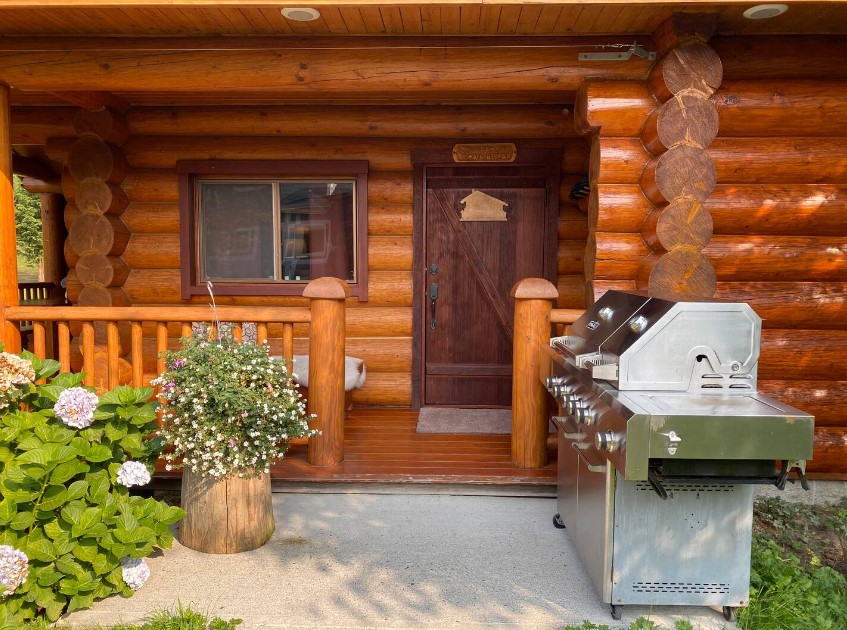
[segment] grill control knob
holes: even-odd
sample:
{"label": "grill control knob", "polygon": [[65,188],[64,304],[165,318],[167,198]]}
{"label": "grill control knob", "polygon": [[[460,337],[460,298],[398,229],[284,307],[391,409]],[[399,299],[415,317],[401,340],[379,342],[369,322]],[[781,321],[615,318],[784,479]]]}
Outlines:
{"label": "grill control knob", "polygon": [[605,320],[610,319],[613,314],[613,309],[607,306],[600,309],[598,313],[599,318]]}
{"label": "grill control knob", "polygon": [[644,331],[649,323],[648,319],[642,315],[638,315],[629,320],[629,326],[632,331],[636,333],[640,333]]}
{"label": "grill control knob", "polygon": [[601,451],[614,452],[620,448],[621,444],[621,437],[610,431],[604,431],[595,434],[595,445],[597,449]]}
{"label": "grill control knob", "polygon": [[594,420],[594,413],[585,402],[578,405],[578,406],[575,412],[577,422],[580,424],[589,425],[593,424]]}

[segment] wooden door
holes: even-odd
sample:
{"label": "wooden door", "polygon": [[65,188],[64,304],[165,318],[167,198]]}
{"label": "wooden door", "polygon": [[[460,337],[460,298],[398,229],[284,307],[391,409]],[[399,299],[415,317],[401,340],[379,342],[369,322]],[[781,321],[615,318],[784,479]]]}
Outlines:
{"label": "wooden door", "polygon": [[[423,405],[476,406],[511,406],[513,303],[509,292],[518,279],[545,276],[545,226],[548,222],[547,183],[542,172],[528,167],[427,168],[424,203],[424,282],[418,285],[424,291],[421,318],[423,330]],[[469,220],[469,205],[481,197],[486,205],[495,207],[490,219]],[[495,220],[498,208],[505,212],[505,220]]]}

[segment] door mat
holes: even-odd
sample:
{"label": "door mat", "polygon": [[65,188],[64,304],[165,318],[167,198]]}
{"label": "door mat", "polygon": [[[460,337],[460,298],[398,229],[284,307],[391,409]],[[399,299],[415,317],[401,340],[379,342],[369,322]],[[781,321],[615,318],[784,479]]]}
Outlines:
{"label": "door mat", "polygon": [[511,434],[512,413],[510,409],[472,409],[437,407],[425,407],[420,410],[417,426],[417,433],[454,433],[477,434]]}

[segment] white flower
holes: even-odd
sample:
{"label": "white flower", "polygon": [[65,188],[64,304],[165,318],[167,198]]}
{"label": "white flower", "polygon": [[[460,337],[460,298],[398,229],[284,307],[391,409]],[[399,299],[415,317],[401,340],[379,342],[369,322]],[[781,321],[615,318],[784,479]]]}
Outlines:
{"label": "white flower", "polygon": [[31,362],[16,355],[4,352],[0,352],[0,392],[4,392],[16,385],[31,383],[35,378],[35,374]]}
{"label": "white flower", "polygon": [[125,558],[121,560],[122,572],[122,577],[125,583],[133,590],[137,590],[143,586],[146,581],[150,576],[150,569],[143,558]]}
{"label": "white flower", "polygon": [[81,430],[91,425],[94,419],[94,413],[99,401],[97,395],[81,387],[72,387],[61,392],[53,409],[55,415],[67,425]]}
{"label": "white flower", "polygon": [[127,461],[122,464],[118,470],[117,475],[117,482],[122,485],[129,487],[135,485],[140,486],[145,485],[150,482],[151,476],[147,468],[143,463],[136,461]]}
{"label": "white flower", "polygon": [[0,545],[0,585],[3,589],[2,596],[5,597],[12,594],[21,584],[25,583],[28,576],[28,558],[24,553],[8,545]]}

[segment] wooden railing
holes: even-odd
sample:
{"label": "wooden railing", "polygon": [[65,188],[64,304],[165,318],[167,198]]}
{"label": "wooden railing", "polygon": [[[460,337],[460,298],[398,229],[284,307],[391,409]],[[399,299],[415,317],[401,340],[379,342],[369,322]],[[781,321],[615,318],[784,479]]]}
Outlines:
{"label": "wooden railing", "polygon": [[546,465],[548,453],[548,434],[547,393],[540,377],[542,362],[542,346],[549,343],[552,326],[562,326],[573,323],[584,311],[575,309],[553,309],[552,305],[558,296],[557,288],[548,281],[536,278],[520,280],[513,288],[511,294],[515,301],[513,364],[512,418],[512,463],[523,468],[539,468]]}
{"label": "wooden railing", "polygon": [[[317,464],[339,463],[343,458],[345,297],[350,293],[346,284],[334,278],[321,278],[310,283],[303,294],[310,299],[310,307],[218,306],[215,313],[209,306],[158,307],[0,306],[0,318],[15,323],[32,322],[32,351],[39,358],[56,358],[65,372],[76,369],[85,373],[83,383],[105,391],[124,383],[136,387],[148,385],[150,380],[165,370],[163,350],[177,347],[179,337],[191,334],[193,322],[218,322],[232,324],[235,338],[241,339],[244,322],[255,322],[258,343],[268,340],[270,329],[279,334],[282,357],[290,362],[294,353],[294,324],[310,324],[310,355],[322,359],[309,361],[309,411],[317,416],[312,425],[323,433],[309,440],[309,462]],[[56,340],[55,350],[47,341],[52,334]]]}

